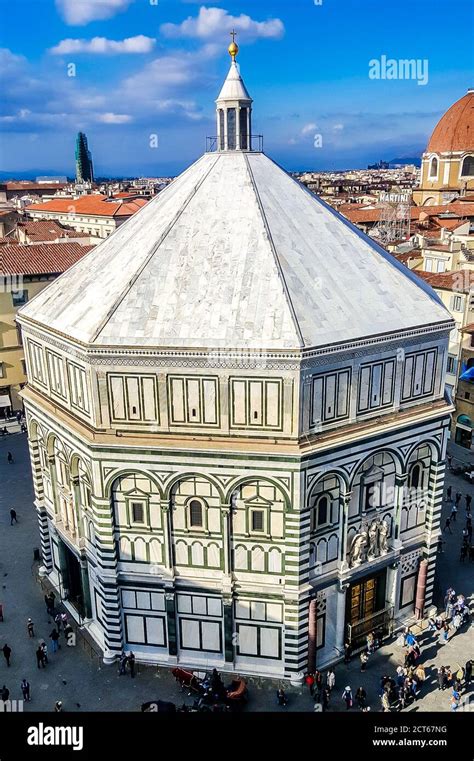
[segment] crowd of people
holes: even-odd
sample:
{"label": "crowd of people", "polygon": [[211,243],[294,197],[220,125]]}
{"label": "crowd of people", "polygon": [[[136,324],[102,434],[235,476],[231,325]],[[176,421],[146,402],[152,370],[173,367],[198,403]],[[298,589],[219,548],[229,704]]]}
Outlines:
{"label": "crowd of people", "polygon": [[[45,604],[49,623],[55,623],[49,635],[51,643],[51,653],[55,655],[61,647],[60,643],[64,638],[64,643],[68,646],[75,644],[74,631],[65,612],[56,611],[55,595],[53,590],[44,596]],[[45,669],[50,662],[48,647],[45,639],[41,637],[37,639],[35,654],[37,669]],[[31,685],[27,678],[23,677],[19,686],[23,699],[26,703],[31,701]],[[2,651],[7,668],[11,666],[14,649],[5,641]],[[10,700],[10,689],[4,684],[0,692],[3,710],[8,710],[6,703]],[[26,623],[26,633],[29,639],[35,639],[35,624],[32,618],[28,617]],[[62,701],[56,701],[54,711],[62,710]]]}

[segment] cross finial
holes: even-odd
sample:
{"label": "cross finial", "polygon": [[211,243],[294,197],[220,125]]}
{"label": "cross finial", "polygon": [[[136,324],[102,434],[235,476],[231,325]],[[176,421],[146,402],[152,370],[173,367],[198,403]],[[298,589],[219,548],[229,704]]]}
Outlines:
{"label": "cross finial", "polygon": [[230,32],[231,38],[232,36],[232,41],[229,46],[228,51],[233,61],[235,61],[235,58],[239,50],[237,43],[236,44],[235,39],[236,33],[234,29]]}

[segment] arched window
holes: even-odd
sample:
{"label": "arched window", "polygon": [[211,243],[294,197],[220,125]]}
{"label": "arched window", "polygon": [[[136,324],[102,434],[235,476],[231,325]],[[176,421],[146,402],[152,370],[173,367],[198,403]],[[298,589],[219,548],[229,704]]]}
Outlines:
{"label": "arched window", "polygon": [[330,511],[330,499],[328,494],[322,494],[315,502],[312,513],[312,530],[316,530],[320,527],[327,525],[331,522]]}
{"label": "arched window", "polygon": [[461,171],[461,176],[465,177],[474,176],[474,155],[468,155],[463,160]]}
{"label": "arched window", "polygon": [[430,164],[429,175],[430,178],[436,178],[438,174],[438,159],[435,157],[433,157]]}
{"label": "arched window", "polygon": [[229,150],[236,150],[236,108],[229,108],[227,112],[227,146]]}
{"label": "arched window", "polygon": [[203,510],[202,503],[197,500],[191,500],[189,507],[189,523],[190,527],[194,528],[203,527]]}
{"label": "arched window", "polygon": [[415,488],[421,485],[421,467],[420,463],[415,463],[412,467],[410,471],[409,482],[410,487]]}
{"label": "arched window", "polygon": [[224,111],[221,109],[219,109],[219,146],[220,150],[224,150],[225,144],[225,136],[224,115]]}

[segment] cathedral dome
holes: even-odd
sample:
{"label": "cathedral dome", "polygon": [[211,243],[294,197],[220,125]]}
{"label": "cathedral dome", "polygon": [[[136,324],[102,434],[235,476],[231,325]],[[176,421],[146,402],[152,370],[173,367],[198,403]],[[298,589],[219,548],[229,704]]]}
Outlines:
{"label": "cathedral dome", "polygon": [[452,105],[441,118],[434,130],[429,141],[426,151],[428,153],[439,153],[457,151],[469,151],[474,149],[474,89],[470,89],[466,94]]}
{"label": "cathedral dome", "polygon": [[385,250],[304,187],[261,152],[247,150],[251,100],[233,60],[218,102],[218,130],[225,117],[225,138],[216,152],[207,152],[154,199],[81,260],[21,309],[21,320],[34,322],[83,344],[101,347],[133,347],[177,349],[212,349],[246,348],[270,350],[322,347],[374,336],[385,336],[439,323],[445,327],[450,317],[433,291]]}

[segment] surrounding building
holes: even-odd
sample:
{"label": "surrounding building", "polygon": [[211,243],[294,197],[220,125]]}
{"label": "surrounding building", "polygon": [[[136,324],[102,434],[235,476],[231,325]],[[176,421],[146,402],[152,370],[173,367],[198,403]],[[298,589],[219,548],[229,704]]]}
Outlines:
{"label": "surrounding building", "polygon": [[26,381],[24,350],[21,334],[16,323],[16,315],[19,307],[26,303],[41,291],[54,279],[91,250],[91,246],[86,247],[74,242],[69,243],[28,245],[14,244],[0,245],[0,408],[12,411],[22,409],[20,391]]}
{"label": "surrounding building", "polygon": [[88,148],[86,133],[78,132],[76,140],[75,158],[76,162],[76,183],[92,183],[94,180],[94,175],[92,157],[91,153]]}
{"label": "surrounding building", "polygon": [[468,195],[474,198],[474,89],[469,89],[467,93],[449,108],[435,127],[422,158],[421,180],[419,189],[414,195],[414,201],[419,205],[431,205],[446,204],[456,198]]}
{"label": "surrounding building", "polygon": [[[463,331],[474,323],[474,270],[465,269],[446,272],[428,272],[415,269],[417,275],[430,285],[439,296],[446,308],[452,315],[455,325],[450,335],[448,351],[446,374],[446,388],[449,395],[453,400],[457,392],[458,375],[462,365],[462,352],[466,342],[466,335]],[[453,435],[456,436],[456,420],[453,418]]]}
{"label": "surrounding building", "polygon": [[101,238],[86,232],[80,232],[70,227],[66,227],[55,220],[48,220],[22,221],[18,223],[14,232],[10,238],[15,237],[21,244],[56,243],[74,241],[86,246],[95,245]]}
{"label": "surrounding building", "polygon": [[145,199],[140,198],[130,201],[119,199],[110,199],[106,196],[97,194],[83,195],[77,198],[59,198],[41,203],[36,203],[26,206],[25,212],[31,220],[56,220],[61,224],[78,231],[100,238],[106,238],[147,203]]}
{"label": "surrounding building", "polygon": [[429,286],[259,151],[249,150],[251,100],[241,78],[232,45],[230,71],[217,102],[217,150],[206,153],[111,236],[20,311],[29,381],[22,393],[27,416],[44,573],[101,648],[106,664],[130,647],[140,660],[164,665],[181,664],[296,679],[306,670],[339,660],[346,640],[356,649],[373,628],[386,634],[397,623],[407,622],[430,607],[432,596],[451,405],[443,393],[452,317]]}

